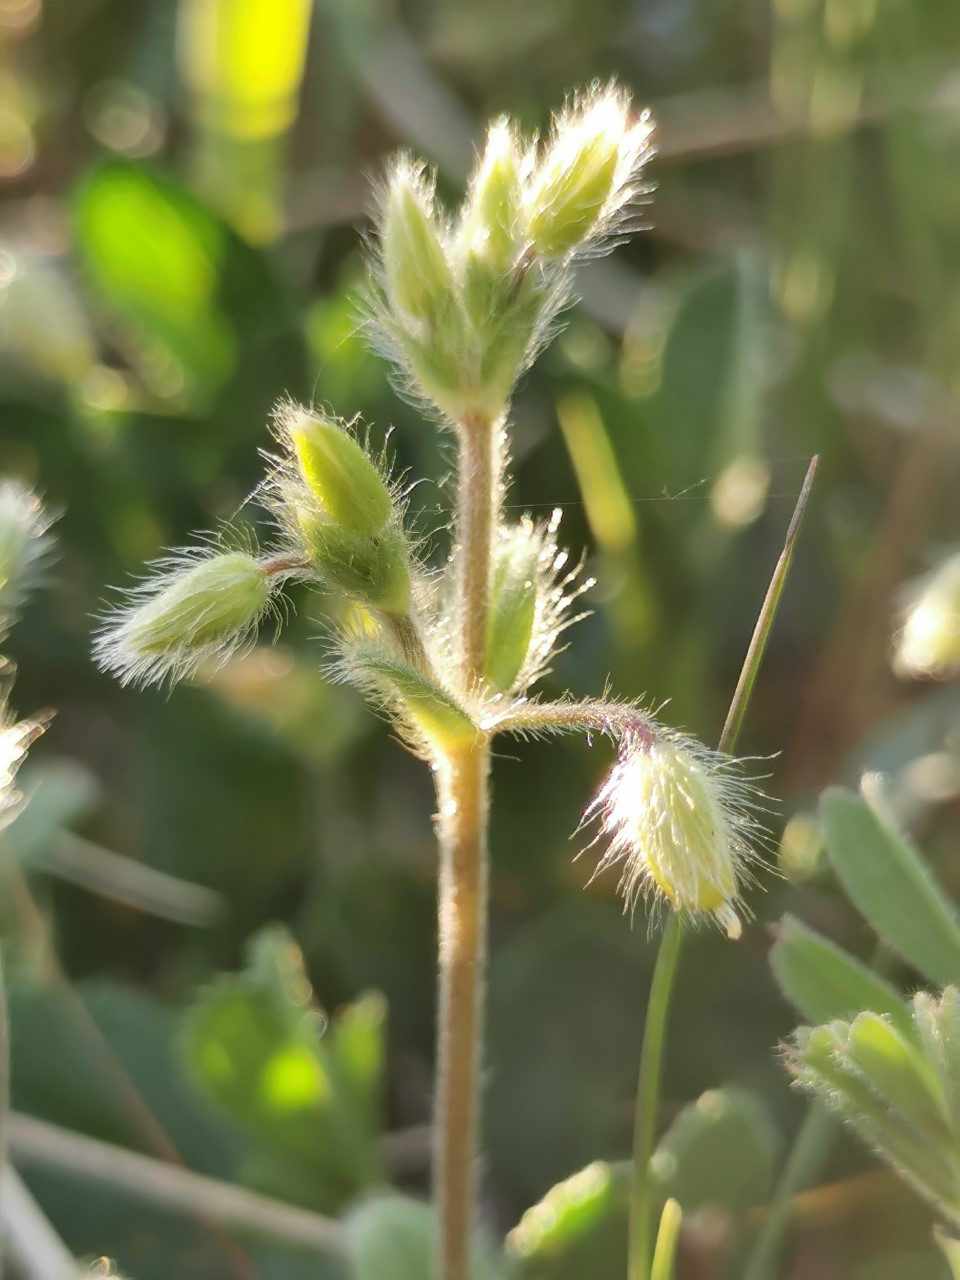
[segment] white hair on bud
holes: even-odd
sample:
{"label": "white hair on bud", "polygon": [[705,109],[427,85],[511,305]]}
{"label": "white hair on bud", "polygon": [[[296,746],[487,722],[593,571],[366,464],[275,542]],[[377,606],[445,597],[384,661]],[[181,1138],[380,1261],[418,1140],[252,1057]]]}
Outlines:
{"label": "white hair on bud", "polygon": [[17,480],[0,480],[0,629],[5,630],[14,620],[28,591],[34,586],[39,570],[51,552],[52,541],[47,535],[52,520],[45,512],[39,499],[33,491]]}
{"label": "white hair on bud", "polygon": [[8,708],[9,687],[12,682],[13,668],[4,662],[0,667],[0,830],[15,813],[20,797],[15,784],[17,773],[31,744],[45,729],[46,717],[41,716],[19,722]]}
{"label": "white hair on bud", "polygon": [[646,165],[654,155],[654,122],[648,109],[632,114],[631,94],[618,84],[597,82],[573,95],[554,117],[551,130],[540,154],[528,162],[533,172],[525,193],[525,202],[531,216],[558,191],[576,188],[577,174],[586,154],[604,143],[615,156],[615,164],[608,194],[590,228],[572,252],[573,258],[602,255],[614,248],[631,228],[630,217],[652,188],[641,178]]}
{"label": "white hair on bud", "polygon": [[696,918],[710,914],[731,939],[741,936],[742,886],[751,879],[750,866],[763,858],[756,846],[765,840],[755,813],[765,807],[763,792],[742,773],[742,761],[711,750],[695,740],[669,729],[641,738],[630,734],[622,740],[619,757],[585,815],[585,821],[596,820],[607,847],[597,870],[616,864],[622,867],[620,887],[630,908],[642,897],[668,903],[671,908]]}
{"label": "white hair on bud", "polygon": [[545,523],[536,523],[526,514],[515,528],[502,528],[500,535],[503,540],[527,541],[536,553],[536,608],[529,648],[515,685],[516,690],[525,691],[550,672],[550,664],[558,653],[557,642],[564,631],[587,616],[589,611],[573,612],[576,601],[595,584],[593,578],[582,578],[583,559],[571,563],[569,553],[558,546],[557,535],[562,513],[556,508]]}
{"label": "white hair on bud", "polygon": [[221,667],[231,657],[252,645],[262,617],[273,608],[272,593],[289,574],[285,560],[258,559],[253,550],[230,549],[217,544],[178,550],[152,564],[153,574],[123,593],[126,600],[104,618],[94,638],[93,651],[101,670],[114,674],[122,685],[172,684],[195,675],[203,663]]}

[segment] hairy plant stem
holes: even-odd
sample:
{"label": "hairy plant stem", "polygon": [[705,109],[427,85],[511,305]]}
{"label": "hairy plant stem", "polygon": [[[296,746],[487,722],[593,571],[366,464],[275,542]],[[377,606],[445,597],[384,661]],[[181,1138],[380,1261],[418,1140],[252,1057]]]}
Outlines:
{"label": "hairy plant stem", "polygon": [[[480,733],[473,744],[449,751],[435,762],[440,854],[439,895],[439,973],[437,1063],[434,1121],[434,1190],[438,1219],[439,1280],[469,1280],[469,1243],[473,1226],[487,919],[487,844],[490,756],[489,736]],[[455,562],[458,676],[462,694],[469,698],[483,677],[492,546],[497,524],[500,489],[500,426],[481,414],[471,414],[458,422],[459,464]]]}
{"label": "hairy plant stem", "polygon": [[474,745],[444,759],[437,767],[440,849],[439,908],[439,999],[434,1141],[434,1183],[439,1226],[440,1280],[467,1280],[475,1193],[478,1116],[478,1088],[482,1031],[486,937],[489,744],[482,738]]}
{"label": "hairy plant stem", "polygon": [[500,504],[501,438],[500,425],[483,414],[473,413],[464,416],[457,425],[458,453],[458,484],[456,522],[455,578],[458,657],[460,680],[465,692],[471,692],[483,675],[492,550]]}

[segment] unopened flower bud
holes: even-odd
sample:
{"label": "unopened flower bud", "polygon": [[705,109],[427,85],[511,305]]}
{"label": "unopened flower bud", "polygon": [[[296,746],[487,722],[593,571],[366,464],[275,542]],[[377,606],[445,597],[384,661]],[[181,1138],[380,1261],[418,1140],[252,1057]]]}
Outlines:
{"label": "unopened flower bud", "polygon": [[506,276],[512,267],[522,240],[521,206],[523,158],[515,131],[506,119],[491,124],[480,165],[470,185],[458,233],[460,248],[466,258],[483,264],[491,275]]}
{"label": "unopened flower bud", "polygon": [[174,562],[155,578],[146,581],[132,593],[132,603],[106,620],[93,646],[101,668],[117,675],[122,684],[158,682],[169,676],[173,680],[193,674],[204,660],[211,659],[220,663],[252,637],[260,619],[269,605],[272,592],[270,572],[254,555],[237,550]]}
{"label": "unopened flower bud", "polygon": [[635,194],[634,183],[639,170],[649,154],[649,139],[653,128],[645,115],[632,125],[629,116],[630,99],[622,90],[611,88],[596,92],[564,111],[555,122],[553,137],[525,192],[524,202],[530,239],[542,258],[561,257],[579,248],[584,242],[609,229],[609,222]]}
{"label": "unopened flower bud", "polygon": [[435,215],[433,194],[421,171],[406,161],[400,161],[391,175],[383,217],[382,249],[387,295],[394,310],[419,325],[433,326],[453,292],[452,275]]}
{"label": "unopened flower bud", "polygon": [[914,586],[894,655],[894,669],[903,677],[932,677],[948,678],[960,675],[960,552],[955,552],[946,559],[930,574]]}
{"label": "unopened flower bud", "polygon": [[561,513],[557,509],[546,523],[537,524],[526,515],[518,523],[501,527],[494,550],[485,647],[485,678],[492,689],[524,691],[545,673],[563,630],[584,615],[573,615],[571,606],[593,583],[592,579],[581,580],[579,563],[570,568],[568,555],[556,542]]}
{"label": "unopened flower bud", "polygon": [[353,532],[328,518],[324,511],[310,503],[297,504],[296,519],[300,538],[317,573],[327,584],[367,607],[401,615],[407,612],[410,604],[410,573],[405,540],[399,529],[389,525],[382,534],[366,536]]}
{"label": "unopened flower bud", "polygon": [[630,738],[624,741],[619,758],[587,815],[597,817],[609,844],[603,863],[623,863],[621,886],[629,903],[646,893],[664,897],[673,909],[690,913],[711,913],[731,938],[738,938],[743,928],[736,909],[747,862],[755,857],[748,840],[755,823],[749,812],[749,787],[725,758],[680,735],[664,731],[650,739]]}
{"label": "unopened flower bud", "polygon": [[488,608],[485,654],[485,677],[493,688],[504,692],[512,687],[527,659],[536,618],[540,544],[533,536],[523,536],[522,527],[518,536],[503,539],[495,554]]}
{"label": "unopened flower bud", "polygon": [[317,416],[300,406],[286,405],[279,412],[280,428],[292,448],[302,480],[330,521],[355,534],[371,537],[384,529],[393,514],[393,499],[380,472],[354,437],[339,423]]}

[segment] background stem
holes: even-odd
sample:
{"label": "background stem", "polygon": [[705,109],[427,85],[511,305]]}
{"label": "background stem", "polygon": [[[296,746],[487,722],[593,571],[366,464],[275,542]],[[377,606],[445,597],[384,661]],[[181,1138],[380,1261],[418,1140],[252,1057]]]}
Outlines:
{"label": "background stem", "polygon": [[654,1144],[668,1011],[679,958],[683,933],[679,915],[670,911],[660,942],[647,1005],[634,1117],[633,1172],[631,1198],[628,1280],[647,1280],[650,1274],[652,1252],[650,1160]]}
{"label": "background stem", "polygon": [[[629,1280],[650,1280],[651,1246],[650,1231],[652,1190],[649,1164],[654,1150],[667,1016],[683,938],[681,919],[671,910],[660,943],[647,1006],[635,1109],[632,1185],[630,1211]],[[784,545],[763,600],[718,745],[720,751],[731,752],[735,749],[770,635],[820,458],[815,455],[811,460],[785,538]]]}
{"label": "background stem", "polygon": [[[434,1192],[438,1215],[440,1280],[467,1280],[475,1198],[479,1068],[482,1034],[487,918],[487,842],[490,756],[489,737],[480,734],[471,746],[448,753],[436,763],[440,857],[439,904],[439,973],[437,1071],[434,1122]],[[463,697],[475,693],[483,677],[492,547],[497,525],[500,488],[499,428],[483,415],[468,415],[458,424],[459,470],[455,562],[458,676]]]}

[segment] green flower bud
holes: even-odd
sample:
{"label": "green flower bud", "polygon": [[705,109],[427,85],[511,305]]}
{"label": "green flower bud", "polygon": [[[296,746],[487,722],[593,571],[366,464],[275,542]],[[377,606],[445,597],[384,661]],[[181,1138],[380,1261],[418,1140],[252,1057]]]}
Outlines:
{"label": "green flower bud", "polygon": [[491,124],[480,166],[471,182],[458,230],[458,243],[466,261],[482,264],[489,276],[502,278],[509,275],[523,241],[521,200],[523,159],[514,129],[506,119]]}
{"label": "green flower bud", "polygon": [[737,911],[747,863],[757,858],[750,844],[755,822],[751,810],[757,804],[753,787],[739,773],[738,762],[678,733],[663,731],[651,739],[630,734],[623,739],[618,760],[585,816],[597,816],[609,843],[602,863],[623,865],[621,887],[629,903],[642,893],[664,898],[674,910],[693,914],[710,913],[732,940],[740,937],[743,927]]}
{"label": "green flower bud", "polygon": [[116,673],[122,684],[159,682],[168,676],[173,680],[192,674],[206,658],[221,663],[250,638],[271,600],[271,574],[253,555],[238,551],[174,561],[163,573],[134,590],[132,603],[107,619],[95,641],[94,650],[102,669]]}
{"label": "green flower bud", "polygon": [[910,1116],[917,1128],[930,1134],[933,1140],[944,1131],[947,1121],[943,1095],[934,1069],[923,1053],[883,1017],[870,1011],[858,1014],[849,1027],[845,1052],[848,1059],[879,1092],[892,1100],[901,1111]]}
{"label": "green flower bud", "polygon": [[466,408],[476,406],[475,380],[471,376],[472,351],[466,330],[464,313],[460,307],[451,307],[443,323],[434,334],[423,338],[389,325],[386,331],[403,356],[403,361],[413,376],[415,383],[450,419],[457,420]]}
{"label": "green flower bud", "polygon": [[292,447],[302,479],[330,521],[355,534],[371,537],[382,532],[393,514],[393,500],[381,474],[354,437],[337,422],[320,418],[298,406],[288,406],[281,413],[281,428]]}
{"label": "green flower bud", "polygon": [[401,321],[406,318],[418,325],[434,328],[441,311],[453,294],[453,279],[434,211],[433,195],[423,178],[422,172],[406,161],[401,161],[392,174],[387,194],[382,223],[382,251],[387,295],[391,306]]}
{"label": "green flower bud", "polygon": [[538,253],[545,258],[563,257],[607,229],[609,221],[634,195],[631,182],[648,155],[651,126],[645,116],[633,127],[629,121],[629,97],[623,91],[610,88],[575,104],[556,120],[552,141],[526,189],[524,201],[530,238]]}
{"label": "green flower bud", "polygon": [[300,536],[315,568],[327,584],[364,605],[387,613],[404,614],[409,610],[411,587],[406,545],[402,534],[394,525],[373,536],[362,536],[335,522],[316,506],[304,503],[297,506],[296,517]]}
{"label": "green flower bud", "polygon": [[913,998],[913,1014],[925,1053],[937,1072],[953,1128],[960,1136],[960,991],[955,987],[947,987],[938,998],[922,991]]}
{"label": "green flower bud", "polygon": [[446,753],[471,744],[476,740],[479,729],[454,698],[416,668],[398,659],[371,643],[363,642],[350,646],[345,656],[348,673],[356,682],[374,691],[402,716],[415,740],[424,741]]}
{"label": "green flower bud", "polygon": [[537,612],[538,574],[541,546],[533,536],[516,536],[501,544],[495,556],[488,610],[485,655],[485,678],[496,690],[505,691],[511,689],[525,663],[529,652]]}

